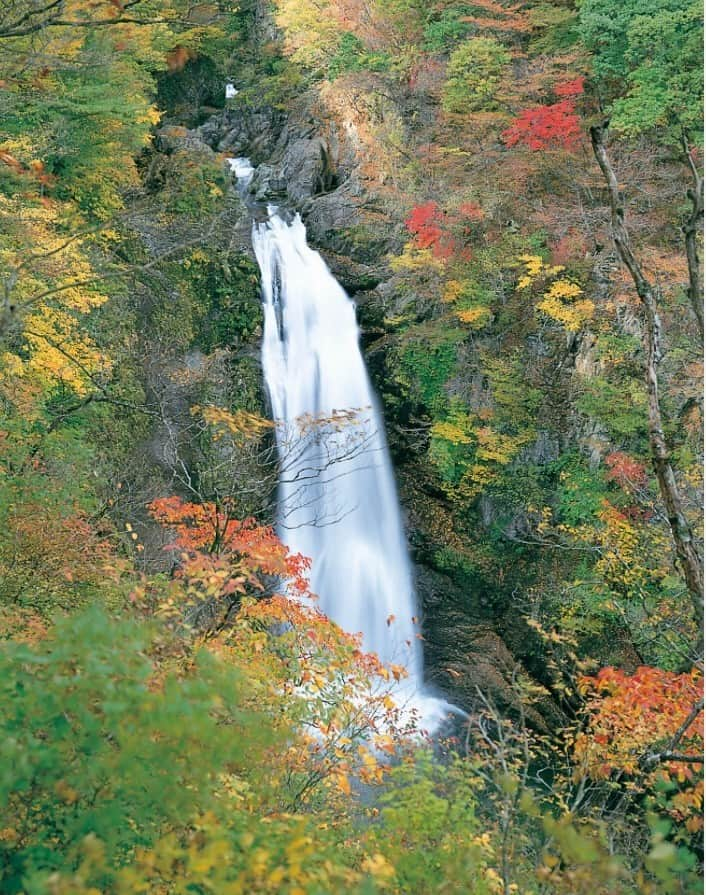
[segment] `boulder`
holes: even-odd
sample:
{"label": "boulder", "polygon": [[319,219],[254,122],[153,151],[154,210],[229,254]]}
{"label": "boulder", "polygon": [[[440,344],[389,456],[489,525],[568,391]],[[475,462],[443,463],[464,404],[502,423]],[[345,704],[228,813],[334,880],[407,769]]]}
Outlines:
{"label": "boulder", "polygon": [[333,164],[327,143],[320,137],[297,139],[287,144],[281,164],[282,175],[287,184],[287,195],[296,206],[312,197],[328,192],[336,186],[336,177]]}
{"label": "boulder", "polygon": [[266,107],[258,110],[244,109],[227,109],[207,120],[198,130],[201,139],[219,153],[226,153],[236,157],[241,156],[251,157],[255,162],[267,159],[274,153],[282,128],[282,119],[280,114]]}
{"label": "boulder", "polygon": [[172,154],[178,152],[187,152],[215,159],[215,154],[213,150],[201,137],[198,131],[176,126],[168,126],[155,131],[155,146],[158,151],[167,154]]}

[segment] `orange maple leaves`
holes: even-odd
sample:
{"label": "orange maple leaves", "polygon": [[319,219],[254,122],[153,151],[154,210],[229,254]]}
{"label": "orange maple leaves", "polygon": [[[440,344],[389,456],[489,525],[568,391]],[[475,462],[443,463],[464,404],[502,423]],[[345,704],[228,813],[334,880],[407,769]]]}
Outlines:
{"label": "orange maple leaves", "polygon": [[703,825],[700,813],[703,802],[703,779],[698,758],[703,755],[703,675],[698,669],[680,674],[642,665],[632,675],[613,667],[603,668],[596,676],[583,678],[583,686],[590,693],[587,707],[590,713],[589,728],[576,739],[575,756],[591,778],[607,779],[616,771],[638,778],[641,773],[647,774],[646,784],[650,787],[660,779],[676,784],[679,791],[670,800],[669,811],[693,832]]}
{"label": "orange maple leaves", "polygon": [[213,502],[197,503],[187,502],[175,496],[154,500],[148,507],[151,515],[163,525],[175,531],[176,537],[168,549],[184,551],[184,557],[193,571],[197,562],[202,567],[206,558],[214,566],[218,565],[239,570],[248,582],[257,585],[261,575],[283,579],[291,589],[299,593],[308,592],[307,572],[311,561],[299,554],[291,554],[277,536],[272,527],[258,525],[254,519],[239,520],[233,517],[228,506],[218,506]]}

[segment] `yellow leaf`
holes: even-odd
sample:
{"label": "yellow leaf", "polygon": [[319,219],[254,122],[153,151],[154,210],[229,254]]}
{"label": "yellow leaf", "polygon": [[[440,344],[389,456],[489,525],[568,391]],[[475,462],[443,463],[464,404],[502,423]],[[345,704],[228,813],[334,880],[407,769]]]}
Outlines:
{"label": "yellow leaf", "polygon": [[351,788],[349,780],[347,775],[339,773],[333,776],[336,784],[341,791],[346,795],[351,795]]}

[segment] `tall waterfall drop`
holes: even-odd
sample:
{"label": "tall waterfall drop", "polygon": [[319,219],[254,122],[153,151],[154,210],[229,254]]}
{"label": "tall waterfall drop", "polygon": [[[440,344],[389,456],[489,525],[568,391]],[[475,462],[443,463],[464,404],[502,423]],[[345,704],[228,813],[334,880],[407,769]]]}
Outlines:
{"label": "tall waterfall drop", "polygon": [[376,653],[384,662],[404,665],[409,675],[397,694],[399,701],[416,709],[427,729],[435,726],[453,707],[424,693],[422,651],[417,629],[415,595],[396,489],[381,417],[360,350],[355,307],[317,252],[307,245],[305,227],[298,215],[289,223],[270,206],[268,222],[253,225],[253,244],[262,275],[264,312],[263,369],[276,423],[281,466],[279,500],[280,534],[290,550],[312,558],[311,589],[318,597],[318,607],[349,633],[362,633],[364,650]]}

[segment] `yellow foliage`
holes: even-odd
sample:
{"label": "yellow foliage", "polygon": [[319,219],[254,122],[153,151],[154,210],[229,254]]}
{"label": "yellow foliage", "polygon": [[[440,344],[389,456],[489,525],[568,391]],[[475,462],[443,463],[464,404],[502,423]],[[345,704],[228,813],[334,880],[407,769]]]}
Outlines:
{"label": "yellow foliage", "polygon": [[152,126],[156,126],[160,122],[163,113],[152,104],[142,116],[138,116],[137,120],[141,123],[146,123]]}
{"label": "yellow foliage", "polygon": [[[549,283],[536,307],[550,318],[560,323],[570,332],[578,332],[593,316],[596,307],[590,299],[580,299],[584,292],[579,285],[563,277]],[[525,274],[519,278],[516,288],[519,291],[526,290],[540,280],[546,284],[565,270],[563,266],[553,266],[546,264],[540,256],[532,255],[523,255],[518,257],[525,269]]]}
{"label": "yellow foliage", "polygon": [[520,449],[527,442],[527,436],[511,436],[502,434],[488,427],[482,427],[476,430],[478,444],[476,455],[479,460],[498,463],[505,466],[514,459]]}
{"label": "yellow foliage", "polygon": [[491,484],[498,473],[489,466],[478,464],[473,464],[467,468],[462,477],[457,490],[458,496],[464,499],[469,500],[473,499],[483,492],[485,487]]}
{"label": "yellow foliage", "polygon": [[461,322],[469,325],[473,328],[481,328],[487,324],[491,318],[491,314],[490,309],[483,307],[476,307],[464,310],[458,310],[455,312],[456,316]]}
{"label": "yellow foliage", "polygon": [[340,40],[341,26],[336,19],[334,11],[328,3],[314,0],[276,0],[276,22],[285,34],[285,49],[297,61],[307,66],[325,65],[334,53]]}
{"label": "yellow foliage", "polygon": [[369,874],[378,884],[383,886],[395,879],[396,873],[394,868],[381,853],[375,853],[363,861],[361,868],[364,872]]}
{"label": "yellow foliage", "polygon": [[40,379],[48,384],[58,381],[71,388],[79,395],[85,394],[90,388],[91,380],[99,375],[104,376],[110,371],[110,361],[92,340],[80,330],[75,316],[59,309],[40,306],[36,313],[27,316],[25,326],[25,338],[30,351],[29,359],[26,364],[26,370],[37,375]]}
{"label": "yellow foliage", "polygon": [[560,323],[568,330],[572,332],[577,332],[593,317],[595,306],[591,300],[584,300],[572,306],[568,306],[546,298],[536,306],[550,317]]}
{"label": "yellow foliage", "polygon": [[537,308],[551,318],[562,324],[566,329],[572,332],[579,331],[593,316],[595,309],[594,303],[590,299],[576,300],[584,291],[576,284],[564,279],[560,279],[551,284],[541,301],[537,304]]}
{"label": "yellow foliage", "polygon": [[463,291],[463,284],[457,280],[451,280],[446,283],[442,296],[442,301],[451,304],[458,300]]}
{"label": "yellow foliage", "polygon": [[222,438],[228,433],[236,439],[245,441],[257,439],[274,426],[273,422],[264,418],[257,414],[240,409],[233,412],[221,407],[197,405],[191,408],[192,415],[200,415],[206,423],[215,429],[214,439],[218,440]]}
{"label": "yellow foliage", "polygon": [[106,375],[111,363],[82,326],[80,318],[106,302],[107,296],[97,290],[92,282],[96,276],[86,250],[86,245],[94,235],[67,237],[61,225],[63,207],[57,203],[28,204],[17,198],[0,197],[0,227],[7,235],[0,253],[0,276],[13,284],[13,297],[16,307],[28,309],[23,321],[25,346],[29,350],[26,359],[13,355],[4,356],[15,376],[49,388],[58,381],[81,395],[88,391],[93,378]]}
{"label": "yellow foliage", "polygon": [[605,501],[599,516],[602,526],[598,533],[600,554],[595,568],[613,591],[620,593],[638,593],[649,585],[659,585],[671,573],[672,549],[668,531],[662,525],[646,525],[638,520],[633,520]]}
{"label": "yellow foliage", "polygon": [[411,321],[412,319],[410,315],[403,314],[401,315],[386,316],[383,321],[385,326],[389,328],[396,328]]}
{"label": "yellow foliage", "polygon": [[438,421],[433,424],[431,432],[433,437],[440,438],[455,444],[468,444],[472,441],[470,435],[459,426],[449,421]]}
{"label": "yellow foliage", "polygon": [[41,393],[41,385],[33,379],[25,376],[26,368],[21,358],[10,352],[2,352],[0,356],[0,394],[3,399],[11,403],[15,409],[25,420],[36,419],[39,411],[37,403],[38,398]]}
{"label": "yellow foliage", "polygon": [[348,776],[344,773],[337,773],[332,776],[332,780],[341,792],[345,795],[351,795],[351,788]]}
{"label": "yellow foliage", "polygon": [[413,242],[408,242],[405,246],[401,255],[394,257],[390,259],[390,266],[393,271],[397,273],[417,273],[422,272],[426,273],[442,271],[444,264],[442,260],[435,258],[431,250],[427,248],[416,248]]}
{"label": "yellow foliage", "polygon": [[519,280],[516,289],[521,290],[528,288],[537,278],[542,277],[546,278],[556,276],[565,269],[563,266],[555,266],[547,265],[540,256],[526,254],[519,256],[519,260],[523,263],[526,273]]}
{"label": "yellow foliage", "polygon": [[564,279],[560,279],[551,284],[544,297],[568,301],[573,300],[583,293],[581,288],[576,284]]}
{"label": "yellow foliage", "polygon": [[[527,285],[542,272],[544,265],[543,259],[539,256],[524,255],[519,256],[519,260],[523,262],[526,268],[527,273],[525,278],[523,278],[522,285],[518,284],[518,288],[526,288]],[[524,281],[526,278],[526,284]]]}

